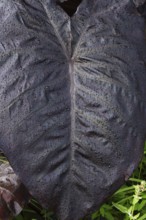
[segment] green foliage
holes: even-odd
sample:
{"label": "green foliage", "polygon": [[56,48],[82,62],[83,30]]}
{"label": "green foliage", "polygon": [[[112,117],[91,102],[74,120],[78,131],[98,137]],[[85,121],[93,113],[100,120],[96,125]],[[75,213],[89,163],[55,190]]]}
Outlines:
{"label": "green foliage", "polygon": [[[144,156],[142,161],[139,166],[135,171],[132,177],[128,180],[126,184],[122,187],[110,198],[109,198],[108,202],[103,205],[100,209],[100,210],[94,213],[90,218],[92,220],[142,220],[146,220],[146,168],[145,170],[146,164],[146,143],[145,145]],[[31,200],[31,201],[28,205],[19,216],[16,217],[12,220],[57,220],[53,213],[43,209],[41,207],[35,200]]]}

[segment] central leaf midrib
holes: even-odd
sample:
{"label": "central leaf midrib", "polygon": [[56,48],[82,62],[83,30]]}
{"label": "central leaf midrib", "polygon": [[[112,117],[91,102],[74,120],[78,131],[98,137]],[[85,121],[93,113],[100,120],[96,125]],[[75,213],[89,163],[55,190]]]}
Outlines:
{"label": "central leaf midrib", "polygon": [[70,176],[69,178],[70,182],[71,185],[72,179],[73,163],[74,153],[74,149],[73,151],[74,145],[75,135],[74,130],[75,132],[75,84],[74,67],[74,61],[71,59],[69,62],[69,68],[70,84],[70,91],[71,105],[70,116],[71,120],[70,124],[71,122],[70,129],[71,129],[70,132],[70,164],[69,168]]}
{"label": "central leaf midrib", "polygon": [[[75,107],[76,103],[75,98],[75,77],[74,68],[75,56],[77,51],[80,44],[80,42],[83,36],[83,33],[80,37],[79,41],[76,46],[74,51],[73,52],[72,50],[72,40],[71,38],[70,47],[70,51],[68,52],[64,42],[59,32],[56,24],[52,21],[51,16],[46,6],[42,4],[42,5],[49,20],[54,30],[54,32],[63,50],[67,60],[68,66],[69,75],[70,85],[70,100],[71,98],[70,105],[70,149],[69,158],[70,156],[69,165],[69,170],[68,179],[69,183],[68,187],[69,191],[68,190],[69,195],[69,199],[68,203],[71,200],[70,189],[72,186],[72,182],[74,162],[74,150],[75,132]],[[82,32],[84,33],[87,27],[87,26],[89,19],[88,17],[87,22],[84,28],[85,30]],[[71,18],[70,20],[70,25],[71,23]],[[72,55],[72,51],[73,53]]]}
{"label": "central leaf midrib", "polygon": [[[50,22],[54,30],[54,32],[63,50],[67,60],[68,66],[69,77],[70,83],[70,100],[71,98],[70,107],[70,141],[69,164],[69,169],[68,180],[69,186],[68,184],[69,189],[68,191],[69,195],[69,199],[68,203],[71,199],[70,196],[71,196],[69,192],[70,192],[70,188],[72,185],[73,164],[74,153],[73,149],[75,136],[74,134],[75,126],[75,111],[74,113],[75,105],[75,86],[74,69],[74,63],[72,58],[71,57],[71,53],[69,54],[63,41],[61,36],[60,35],[56,24],[50,19],[51,17],[51,16],[47,8],[47,7],[42,4],[46,14],[49,19]],[[72,50],[72,45],[70,41],[70,53]]]}

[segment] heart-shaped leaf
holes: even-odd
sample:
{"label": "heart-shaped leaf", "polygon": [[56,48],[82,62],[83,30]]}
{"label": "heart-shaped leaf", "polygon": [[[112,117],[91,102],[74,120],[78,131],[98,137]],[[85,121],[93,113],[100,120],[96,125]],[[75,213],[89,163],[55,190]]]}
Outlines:
{"label": "heart-shaped leaf", "polygon": [[13,168],[31,194],[44,206],[56,212],[60,220],[77,220],[89,214],[96,209],[115,191],[127,180],[141,159],[146,132],[146,71],[145,67],[146,47],[144,33],[144,20],[137,12],[133,0],[84,0],[74,10],[71,18],[56,0],[0,0],[0,142],[2,150],[8,158]]}

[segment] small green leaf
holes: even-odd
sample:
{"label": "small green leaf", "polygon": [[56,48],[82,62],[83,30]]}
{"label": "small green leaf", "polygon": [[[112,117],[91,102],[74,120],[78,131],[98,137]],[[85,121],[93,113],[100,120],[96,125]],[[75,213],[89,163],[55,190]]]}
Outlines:
{"label": "small green leaf", "polygon": [[128,209],[125,207],[121,205],[116,203],[112,203],[114,207],[123,213],[128,213]]}
{"label": "small green leaf", "polygon": [[143,200],[141,203],[137,204],[138,206],[137,210],[139,211],[143,209],[142,208],[146,205],[146,200]]}
{"label": "small green leaf", "polygon": [[134,191],[134,186],[129,186],[131,187],[123,187],[116,192],[115,193],[114,195],[128,191],[129,193],[130,189],[132,191]]}
{"label": "small green leaf", "polygon": [[129,181],[136,182],[142,183],[141,182],[142,180],[134,178],[130,178]]}
{"label": "small green leaf", "polygon": [[105,213],[105,216],[107,220],[114,220],[114,218],[110,212],[106,212],[108,213]]}
{"label": "small green leaf", "polygon": [[105,211],[104,207],[101,207],[100,212],[101,216],[104,217],[105,215]]}
{"label": "small green leaf", "polygon": [[146,214],[145,214],[138,219],[139,220],[145,220],[146,218]]}
{"label": "small green leaf", "polygon": [[138,214],[133,217],[133,220],[138,220],[138,218],[140,214],[139,212]]}
{"label": "small green leaf", "polygon": [[133,200],[132,204],[134,205],[138,203],[141,198],[142,197],[140,197],[136,195],[132,196],[134,197]]}

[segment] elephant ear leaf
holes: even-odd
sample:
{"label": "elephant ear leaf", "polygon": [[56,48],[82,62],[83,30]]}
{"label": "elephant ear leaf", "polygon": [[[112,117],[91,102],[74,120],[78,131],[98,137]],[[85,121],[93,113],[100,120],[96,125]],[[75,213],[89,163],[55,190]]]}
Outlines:
{"label": "elephant ear leaf", "polygon": [[145,31],[143,18],[133,11],[133,1],[123,0],[92,0],[84,0],[77,6],[74,0],[69,5],[67,1],[43,0],[27,0],[23,1],[15,0],[1,0],[0,5],[0,41],[0,146],[14,170],[30,193],[45,207],[55,212],[60,220],[78,220],[94,211],[128,179],[142,157],[146,131],[146,105],[144,101],[146,96],[146,73],[144,61],[146,56]]}

